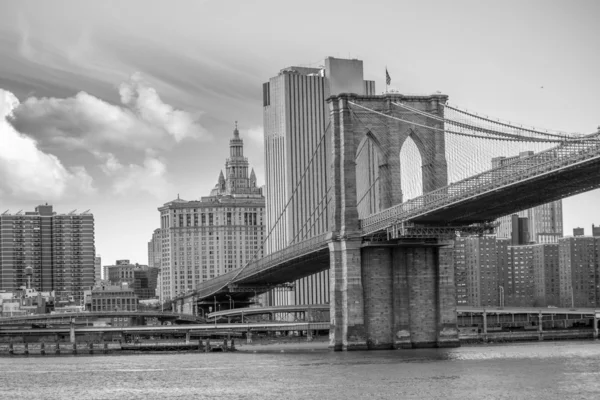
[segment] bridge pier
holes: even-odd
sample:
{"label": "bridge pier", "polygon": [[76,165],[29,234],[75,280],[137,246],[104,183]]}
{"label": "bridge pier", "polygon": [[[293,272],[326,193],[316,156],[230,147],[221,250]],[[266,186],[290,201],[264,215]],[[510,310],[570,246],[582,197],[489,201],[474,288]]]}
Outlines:
{"label": "bridge pier", "polygon": [[364,303],[361,266],[361,240],[349,240],[335,241],[330,243],[330,287],[330,301],[331,307],[330,316],[331,320],[330,337],[330,347],[337,351],[356,350],[366,350],[367,346],[364,319]]}
{"label": "bridge pier", "polygon": [[330,345],[334,350],[389,349],[431,347],[459,347],[453,265],[451,261],[451,250],[437,245],[405,245],[393,243],[383,243],[360,248],[341,242],[331,253],[331,275],[332,287]]}

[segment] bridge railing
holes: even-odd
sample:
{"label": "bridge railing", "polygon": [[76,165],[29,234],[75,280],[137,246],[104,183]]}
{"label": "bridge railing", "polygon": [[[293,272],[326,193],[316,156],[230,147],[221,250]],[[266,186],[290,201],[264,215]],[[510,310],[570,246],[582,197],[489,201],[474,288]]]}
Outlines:
{"label": "bridge railing", "polygon": [[328,233],[324,233],[290,246],[285,249],[272,253],[258,260],[253,261],[243,267],[236,269],[200,284],[198,288],[193,292],[184,297],[195,296],[201,298],[206,298],[213,295],[224,288],[231,283],[265,271],[277,265],[292,259],[315,251],[321,249],[326,242]]}
{"label": "bridge railing", "polygon": [[569,141],[548,150],[509,163],[439,189],[397,205],[361,220],[361,227],[364,234],[369,234],[385,229],[395,223],[412,219],[431,211],[477,194],[514,183],[582,161],[600,156],[600,140],[577,140]]}

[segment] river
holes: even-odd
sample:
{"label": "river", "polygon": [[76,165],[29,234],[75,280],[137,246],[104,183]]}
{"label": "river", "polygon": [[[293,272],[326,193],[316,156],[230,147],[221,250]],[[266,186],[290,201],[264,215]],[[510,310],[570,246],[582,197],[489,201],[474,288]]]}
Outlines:
{"label": "river", "polygon": [[312,350],[260,352],[71,356],[49,357],[0,357],[0,399],[211,399],[483,399],[600,399],[600,341],[576,342],[550,342],[461,347],[454,349],[436,349],[358,352],[331,352],[327,350]]}

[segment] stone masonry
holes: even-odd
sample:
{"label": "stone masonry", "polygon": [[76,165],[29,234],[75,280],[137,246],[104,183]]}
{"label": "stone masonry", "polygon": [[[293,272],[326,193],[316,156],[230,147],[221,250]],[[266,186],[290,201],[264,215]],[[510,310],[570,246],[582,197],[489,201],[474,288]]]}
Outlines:
{"label": "stone masonry", "polygon": [[368,129],[354,122],[348,101],[389,114],[399,113],[392,101],[410,102],[412,106],[431,112],[442,112],[440,104],[448,98],[443,95],[408,97],[396,94],[380,96],[341,95],[330,98],[332,128],[330,132],[328,161],[329,171],[328,181],[332,185],[329,211],[331,232],[330,239],[331,328],[329,345],[335,350],[458,346],[458,334],[456,323],[456,301],[451,258],[452,252],[438,244],[389,242],[371,243],[362,241],[357,209],[356,168],[356,150],[367,134],[379,147],[379,179],[385,181],[380,188],[389,192],[380,194],[381,208],[386,208],[401,202],[399,153],[403,142],[410,136],[417,143],[423,162],[423,189],[425,193],[447,185],[447,172],[443,136],[417,129],[399,121],[390,121]]}

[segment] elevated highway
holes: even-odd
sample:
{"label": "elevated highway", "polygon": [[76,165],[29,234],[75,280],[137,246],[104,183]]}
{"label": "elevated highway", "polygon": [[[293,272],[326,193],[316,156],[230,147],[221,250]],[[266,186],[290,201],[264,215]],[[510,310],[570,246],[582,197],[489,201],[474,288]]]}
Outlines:
{"label": "elevated highway", "polygon": [[90,323],[95,320],[103,319],[126,318],[134,319],[138,318],[155,319],[163,323],[168,322],[178,324],[182,324],[197,323],[204,320],[194,315],[168,312],[159,312],[111,311],[109,312],[83,312],[69,313],[39,314],[22,316],[4,317],[0,317],[0,327],[4,326],[30,324],[70,324],[72,321],[77,324]]}

